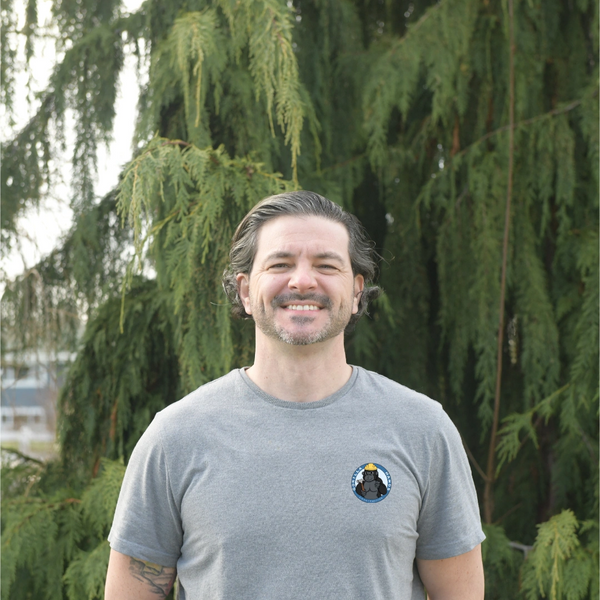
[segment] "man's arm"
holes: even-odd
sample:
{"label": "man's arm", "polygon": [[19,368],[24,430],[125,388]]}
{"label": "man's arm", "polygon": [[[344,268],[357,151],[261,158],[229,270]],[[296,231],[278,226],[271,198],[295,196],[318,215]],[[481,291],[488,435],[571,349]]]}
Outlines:
{"label": "man's arm", "polygon": [[176,575],[176,569],[162,566],[125,555],[114,550],[111,550],[105,589],[105,600],[157,600],[166,598],[172,588]]}
{"label": "man's arm", "polygon": [[436,560],[427,560],[417,559],[417,566],[421,579],[427,590],[429,600],[483,600],[485,588],[484,581],[484,574],[481,553],[481,545],[477,545],[472,551],[451,558]]}

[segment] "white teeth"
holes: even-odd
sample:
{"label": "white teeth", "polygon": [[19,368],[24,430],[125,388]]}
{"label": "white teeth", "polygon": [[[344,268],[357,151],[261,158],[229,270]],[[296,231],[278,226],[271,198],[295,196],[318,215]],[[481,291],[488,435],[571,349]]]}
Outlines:
{"label": "white teeth", "polygon": [[312,305],[289,305],[285,308],[292,310],[294,310],[315,311],[320,309],[316,306]]}

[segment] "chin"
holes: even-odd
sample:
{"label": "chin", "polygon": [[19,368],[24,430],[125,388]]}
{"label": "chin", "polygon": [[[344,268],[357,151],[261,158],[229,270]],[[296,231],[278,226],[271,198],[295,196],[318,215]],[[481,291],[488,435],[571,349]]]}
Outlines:
{"label": "chin", "polygon": [[314,331],[291,331],[281,328],[274,331],[274,337],[290,345],[303,346],[323,342],[333,338],[340,334],[341,332],[331,328],[326,328]]}
{"label": "chin", "polygon": [[299,346],[304,346],[314,344],[319,342],[324,341],[319,334],[308,335],[304,334],[300,335],[296,335],[283,333],[278,336],[279,340],[290,345]]}

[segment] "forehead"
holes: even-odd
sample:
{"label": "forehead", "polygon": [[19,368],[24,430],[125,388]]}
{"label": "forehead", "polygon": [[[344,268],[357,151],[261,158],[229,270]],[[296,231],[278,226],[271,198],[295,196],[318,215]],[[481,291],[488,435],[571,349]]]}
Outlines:
{"label": "forehead", "polygon": [[319,216],[305,216],[287,215],[272,219],[263,225],[258,233],[255,261],[264,260],[274,253],[306,254],[312,255],[332,253],[339,254],[345,261],[350,262],[349,251],[349,234],[344,224]]}

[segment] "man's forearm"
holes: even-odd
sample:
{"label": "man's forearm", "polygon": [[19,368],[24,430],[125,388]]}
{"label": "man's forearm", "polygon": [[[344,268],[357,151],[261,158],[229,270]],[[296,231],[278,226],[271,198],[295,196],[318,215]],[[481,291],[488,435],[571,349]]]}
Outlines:
{"label": "man's forearm", "polygon": [[416,560],[420,576],[427,590],[429,600],[483,600],[485,592],[484,576],[480,544],[471,551],[455,557],[438,560]]}
{"label": "man's forearm", "polygon": [[176,569],[137,559],[111,550],[105,590],[105,600],[130,600],[134,598],[138,600],[160,600],[167,597],[174,583],[176,576]]}

